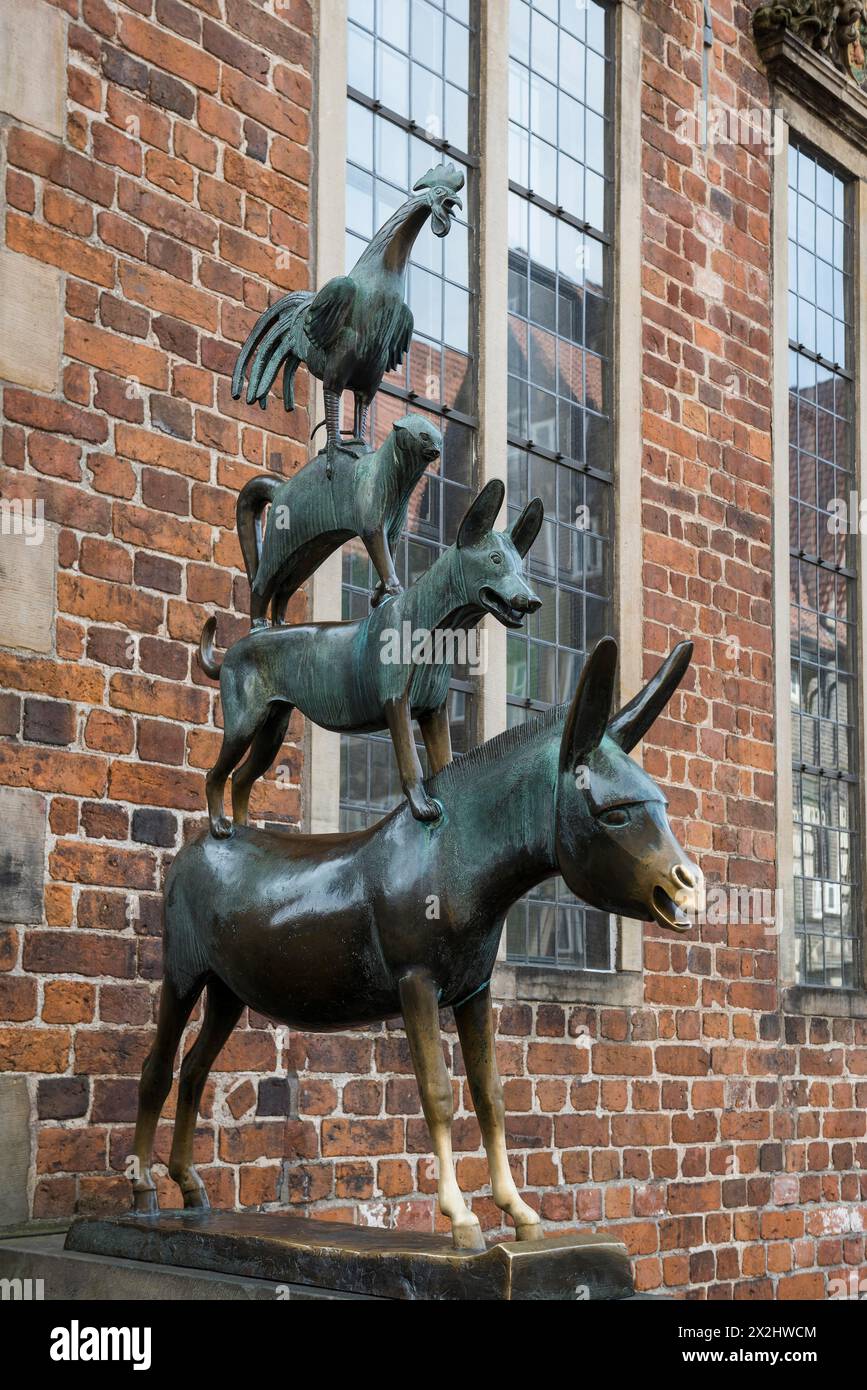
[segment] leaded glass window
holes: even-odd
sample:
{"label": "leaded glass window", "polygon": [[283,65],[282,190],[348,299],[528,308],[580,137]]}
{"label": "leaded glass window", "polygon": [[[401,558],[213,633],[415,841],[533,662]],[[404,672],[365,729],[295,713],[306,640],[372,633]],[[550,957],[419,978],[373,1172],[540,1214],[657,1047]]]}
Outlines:
{"label": "leaded glass window", "polygon": [[[452,543],[475,488],[475,326],[477,319],[476,241],[470,229],[477,165],[475,122],[477,78],[475,5],[464,0],[349,0],[347,135],[347,270],[353,266],[377,228],[405,201],[415,181],[434,165],[448,159],[464,170],[463,213],[458,212],[447,237],[438,240],[426,226],[416,241],[408,273],[408,301],[416,321],[413,341],[404,364],[386,378],[371,411],[372,444],[381,445],[395,421],[410,411],[429,417],[444,435],[443,457],[428,471],[412,498],[406,532],[394,560],[404,587],[425,573],[441,550]],[[340,815],[342,828],[351,829],[374,822],[402,797],[391,740],[385,735],[343,737],[341,747]],[[364,617],[376,577],[360,540],[343,550],[343,618]],[[456,669],[450,699],[451,735],[455,754],[471,746],[473,694],[468,672]],[[351,433],[351,399],[347,394],[345,426]],[[418,735],[422,766],[426,758]]]}
{"label": "leaded glass window", "polygon": [[794,145],[789,150],[789,340],[790,547],[795,910],[798,979],[807,985],[853,988],[859,980],[859,789],[857,642],[857,509],[853,520],[850,500],[855,488],[853,294],[852,271],[852,190],[848,182],[819,156]]}
{"label": "leaded glass window", "polygon": [[[538,712],[571,698],[586,655],[600,636],[613,630],[612,520],[613,492],[611,422],[612,16],[607,6],[594,0],[510,0],[510,152],[508,424],[510,517],[516,515],[532,495],[543,498],[546,520],[529,558],[529,573],[543,606],[522,632],[508,636],[508,697],[510,725],[537,717]],[[509,958],[537,964],[612,969],[612,924],[608,915],[579,904],[561,880],[548,880],[511,911],[506,929]]]}

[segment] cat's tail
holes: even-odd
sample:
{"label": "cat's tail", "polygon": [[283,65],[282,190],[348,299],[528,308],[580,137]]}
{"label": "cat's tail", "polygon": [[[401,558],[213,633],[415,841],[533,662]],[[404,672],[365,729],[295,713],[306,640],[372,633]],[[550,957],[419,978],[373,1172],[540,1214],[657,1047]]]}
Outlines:
{"label": "cat's tail", "polygon": [[236,505],[237,530],[248,580],[252,588],[259,566],[262,547],[262,516],[266,506],[271,502],[275,491],[286,480],[281,477],[266,474],[252,478],[241,490]]}
{"label": "cat's tail", "polygon": [[203,627],[200,639],[198,655],[200,665],[207,675],[213,679],[218,679],[223,662],[217,660],[214,647],[214,640],[217,622],[216,617],[212,616],[207,619]]}

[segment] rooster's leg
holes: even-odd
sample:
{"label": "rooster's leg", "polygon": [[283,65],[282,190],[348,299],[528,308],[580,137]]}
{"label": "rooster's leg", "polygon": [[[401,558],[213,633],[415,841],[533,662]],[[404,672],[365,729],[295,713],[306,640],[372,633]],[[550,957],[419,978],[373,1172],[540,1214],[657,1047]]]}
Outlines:
{"label": "rooster's leg", "polygon": [[326,447],[326,475],[330,480],[332,476],[335,455],[340,446],[340,412],[342,400],[341,392],[324,391],[327,442]]}
{"label": "rooster's leg", "polygon": [[362,444],[366,443],[367,420],[369,404],[364,397],[356,394],[354,400],[354,434],[356,441]]}

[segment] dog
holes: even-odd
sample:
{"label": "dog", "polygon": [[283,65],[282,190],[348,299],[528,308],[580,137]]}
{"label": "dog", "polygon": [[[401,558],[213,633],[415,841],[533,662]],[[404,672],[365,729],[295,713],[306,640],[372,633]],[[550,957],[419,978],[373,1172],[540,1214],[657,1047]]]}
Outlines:
{"label": "dog", "polygon": [[[344,448],[335,455],[332,481],[326,481],[325,458],[321,453],[289,479],[266,475],[248,481],[239,496],[236,511],[238,533],[250,588],[250,614],[253,628],[266,625],[269,603],[274,626],[281,623],[290,597],[333,550],[357,536],[361,538],[380,577],[371,599],[373,605],[401,591],[392,555],[405,525],[410,496],[426,470],[441,454],[443,440],[438,430],[420,415],[408,415],[396,423],[380,449],[356,455]],[[263,537],[261,513],[271,504]]]}
{"label": "dog", "polygon": [[222,814],[225,782],[246,753],[248,758],[232,777],[233,820],[245,825],[253,783],[267,771],[281,746],[293,708],[326,729],[343,733],[390,732],[403,789],[415,818],[427,822],[438,819],[440,806],[426,794],[410,721],[417,718],[433,774],[452,759],[447,703],[453,660],[426,659],[397,651],[396,636],[404,632],[431,637],[474,628],[487,612],[513,630],[542,605],[522,576],[522,562],[539,532],[544,515],[541,500],[534,497],[505,532],[492,529],[506,493],[502,481],[492,480],[473,501],[462,520],[456,540],[407,591],[380,604],[365,619],[349,622],[324,622],[254,630],[231,647],[220,666],[212,650],[216,618],[207,620],[200,639],[199,658],[204,672],[220,682],[224,727],[222,750],[205,783],[212,835],[222,839],[232,834],[232,823]]}

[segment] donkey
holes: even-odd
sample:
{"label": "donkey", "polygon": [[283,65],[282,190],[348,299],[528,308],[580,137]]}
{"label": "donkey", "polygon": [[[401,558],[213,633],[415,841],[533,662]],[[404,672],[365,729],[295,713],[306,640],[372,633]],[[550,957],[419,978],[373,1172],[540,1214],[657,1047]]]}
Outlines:
{"label": "donkey", "polygon": [[[397,422],[379,450],[354,458],[346,450],[337,455],[331,487],[324,487],[325,461],[320,454],[289,479],[267,474],[251,479],[240,492],[236,509],[238,533],[250,586],[251,626],[266,626],[269,603],[274,625],[282,623],[289,598],[333,551],[356,536],[361,538],[379,575],[379,582],[372,596],[373,605],[402,591],[392,558],[406,520],[410,496],[427,468],[441,455],[442,438],[438,430],[422,416],[410,414]],[[261,519],[265,506],[271,504],[263,539]]]}
{"label": "donkey", "polygon": [[[490,984],[508,908],[532,887],[560,872],[573,892],[593,906],[681,931],[688,929],[700,877],[669,829],[664,797],[652,779],[627,755],[652,725],[688,668],[692,644],[680,643],[644,689],[611,720],[617,651],[614,639],[604,638],[587,660],[572,702],[484,744],[441,770],[428,784],[444,807],[436,825],[419,823],[403,803],[372,827],[348,834],[310,835],[242,828],[228,841],[202,833],[179,852],[166,880],[164,977],[155,1043],[143,1067],[135,1141],[134,1208],[140,1212],[158,1212],[150,1158],[157,1121],[172,1083],[175,1054],[191,1011],[206,984],[207,1000],[199,1038],[183,1060],[169,1170],[188,1208],[208,1207],[204,1186],[192,1163],[193,1137],[204,1082],[246,1006],[290,1027],[318,1031],[358,1028],[402,1016],[438,1167],[438,1200],[460,1249],[482,1249],[481,1229],[457,1185],[451,1149],[452,1089],[441,1046],[438,1010],[451,1005],[490,1169],[494,1202],[514,1220],[519,1241],[541,1235],[540,1216],[520,1197],[509,1166],[504,1133],[504,1103],[496,1063]],[[431,894],[440,914],[430,919]]]}
{"label": "donkey", "polygon": [[352,622],[325,622],[253,631],[232,646],[220,667],[213,654],[214,617],[205,622],[200,643],[200,662],[206,673],[220,682],[225,737],[216,763],[206,779],[211,833],[220,838],[232,834],[232,823],[222,814],[226,779],[249,749],[249,755],[232,780],[234,823],[245,824],[252,785],[268,768],[279,751],[293,708],[327,730],[363,734],[389,728],[403,788],[415,818],[430,821],[439,816],[439,804],[425,793],[421,766],[410,723],[416,717],[434,773],[452,759],[447,704],[456,646],[454,634],[472,628],[489,612],[508,628],[515,628],[542,604],[522,577],[523,560],[538,533],[544,515],[541,501],[535,497],[505,532],[494,532],[493,525],[504,498],[504,484],[498,479],[489,482],[465,513],[456,540],[408,591],[380,605],[364,619]]}

